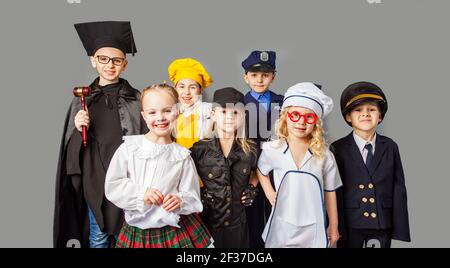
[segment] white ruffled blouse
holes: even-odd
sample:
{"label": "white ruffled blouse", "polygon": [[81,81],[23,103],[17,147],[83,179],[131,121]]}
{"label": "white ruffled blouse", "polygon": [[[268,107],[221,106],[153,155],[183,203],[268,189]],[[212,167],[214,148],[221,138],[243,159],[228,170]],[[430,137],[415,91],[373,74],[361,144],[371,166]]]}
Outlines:
{"label": "white ruffled blouse", "polygon": [[[203,208],[200,198],[200,189],[198,175],[193,161],[188,150],[174,142],[170,144],[157,144],[149,140],[144,135],[124,136],[124,142],[116,151],[111,161],[106,175],[105,186],[105,195],[112,203],[124,210],[126,222],[130,225],[143,229],[164,227],[168,225],[178,227],[179,215],[186,215],[201,212]],[[173,212],[168,212],[158,205],[148,205],[144,203],[144,196],[148,188],[158,189],[164,196],[168,194],[175,194],[182,200],[180,208]]]}

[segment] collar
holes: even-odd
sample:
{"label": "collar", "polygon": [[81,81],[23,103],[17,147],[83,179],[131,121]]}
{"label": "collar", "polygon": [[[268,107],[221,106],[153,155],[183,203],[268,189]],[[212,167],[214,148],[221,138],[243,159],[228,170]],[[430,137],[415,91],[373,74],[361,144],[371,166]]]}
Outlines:
{"label": "collar", "polygon": [[155,159],[161,157],[164,161],[173,162],[181,161],[185,159],[190,155],[190,151],[174,142],[167,144],[157,144],[151,141],[144,136],[146,135],[133,135],[129,136],[124,136],[123,139],[126,145],[129,152],[133,152],[138,158],[143,159]]}
{"label": "collar", "polygon": [[360,152],[362,153],[365,148],[366,143],[367,144],[371,144],[373,149],[372,149],[374,153],[375,150],[377,134],[376,132],[372,140],[373,141],[367,141],[362,138],[359,136],[353,131],[353,137]]}
{"label": "collar", "polygon": [[253,98],[255,98],[259,103],[260,101],[260,97],[262,97],[266,99],[267,101],[270,100],[270,91],[268,90],[263,93],[258,93],[253,90],[251,90],[250,93]]}
{"label": "collar", "polygon": [[196,110],[202,103],[200,97],[192,106],[185,108],[184,109],[181,105],[180,108],[180,113],[187,117],[188,116],[189,116],[196,111]]}
{"label": "collar", "polygon": [[100,78],[98,77],[91,83],[90,87],[92,91],[91,95],[92,97],[103,92],[103,90],[109,88],[110,86],[113,87],[119,87],[118,93],[118,97],[119,97],[130,100],[137,100],[136,94],[131,86],[128,82],[128,81],[122,78],[119,78],[119,81],[120,82],[105,86],[99,86],[98,83]]}
{"label": "collar", "polygon": [[290,158],[292,162],[295,166],[299,170],[303,168],[303,167],[313,156],[312,150],[308,149],[302,161],[298,167],[296,162],[295,164],[295,162],[294,159],[289,149],[289,144],[286,140],[285,143],[285,144],[279,148],[282,150],[283,154]]}
{"label": "collar", "polygon": [[[224,157],[223,151],[222,151],[220,143],[219,138],[215,137],[215,138],[210,139],[207,146],[208,146],[208,148],[216,153],[216,154]],[[236,139],[234,139],[231,149],[227,158],[227,159],[232,160],[236,157],[241,150],[237,143]]]}

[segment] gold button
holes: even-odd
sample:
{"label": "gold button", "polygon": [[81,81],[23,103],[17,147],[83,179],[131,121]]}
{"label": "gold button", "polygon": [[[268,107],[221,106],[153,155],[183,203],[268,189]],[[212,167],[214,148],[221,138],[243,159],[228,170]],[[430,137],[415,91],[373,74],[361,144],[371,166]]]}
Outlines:
{"label": "gold button", "polygon": [[378,217],[377,216],[376,213],[371,213],[371,217],[374,218]]}
{"label": "gold button", "polygon": [[231,211],[232,210],[228,209],[226,211],[227,214],[231,213]]}
{"label": "gold button", "polygon": [[369,217],[369,213],[368,212],[364,212],[364,214],[362,214],[366,217]]}
{"label": "gold button", "polygon": [[374,186],[371,182],[368,186],[369,190],[370,189],[374,188]]}
{"label": "gold button", "polygon": [[362,197],[362,202],[367,203],[368,200],[365,196],[363,199]]}
{"label": "gold button", "polygon": [[232,201],[231,200],[231,198],[227,197],[226,200],[228,202]]}
{"label": "gold button", "polygon": [[213,174],[211,173],[209,173],[208,178],[211,178],[209,179],[213,178]]}
{"label": "gold button", "polygon": [[229,224],[228,220],[227,222],[226,220],[224,223],[225,226],[228,226]]}
{"label": "gold button", "polygon": [[244,168],[243,171],[243,173],[247,173],[247,169]]}
{"label": "gold button", "polygon": [[226,189],[228,191],[232,190],[231,189],[231,186],[227,186]]}
{"label": "gold button", "polygon": [[359,187],[359,189],[364,189],[366,187],[364,185],[360,184]]}
{"label": "gold button", "polygon": [[375,199],[373,198],[371,198],[369,199],[370,203],[375,203]]}

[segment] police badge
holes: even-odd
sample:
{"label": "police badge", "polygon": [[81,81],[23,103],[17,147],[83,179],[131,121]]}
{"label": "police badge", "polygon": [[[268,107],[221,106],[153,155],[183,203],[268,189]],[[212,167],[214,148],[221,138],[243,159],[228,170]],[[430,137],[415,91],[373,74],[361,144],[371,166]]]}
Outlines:
{"label": "police badge", "polygon": [[268,53],[264,51],[265,52],[261,52],[260,55],[260,60],[264,62],[267,62],[269,59],[269,55]]}

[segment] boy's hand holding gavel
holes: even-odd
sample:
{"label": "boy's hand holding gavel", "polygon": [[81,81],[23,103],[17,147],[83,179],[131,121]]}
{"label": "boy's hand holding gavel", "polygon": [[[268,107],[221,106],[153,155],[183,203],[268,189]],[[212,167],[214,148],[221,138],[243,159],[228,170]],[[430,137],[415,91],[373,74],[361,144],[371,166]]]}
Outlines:
{"label": "boy's hand holding gavel", "polygon": [[89,115],[88,111],[80,110],[76,115],[74,121],[76,129],[80,132],[82,132],[82,127],[84,126],[87,128],[89,128],[89,123],[90,123],[89,119]]}

